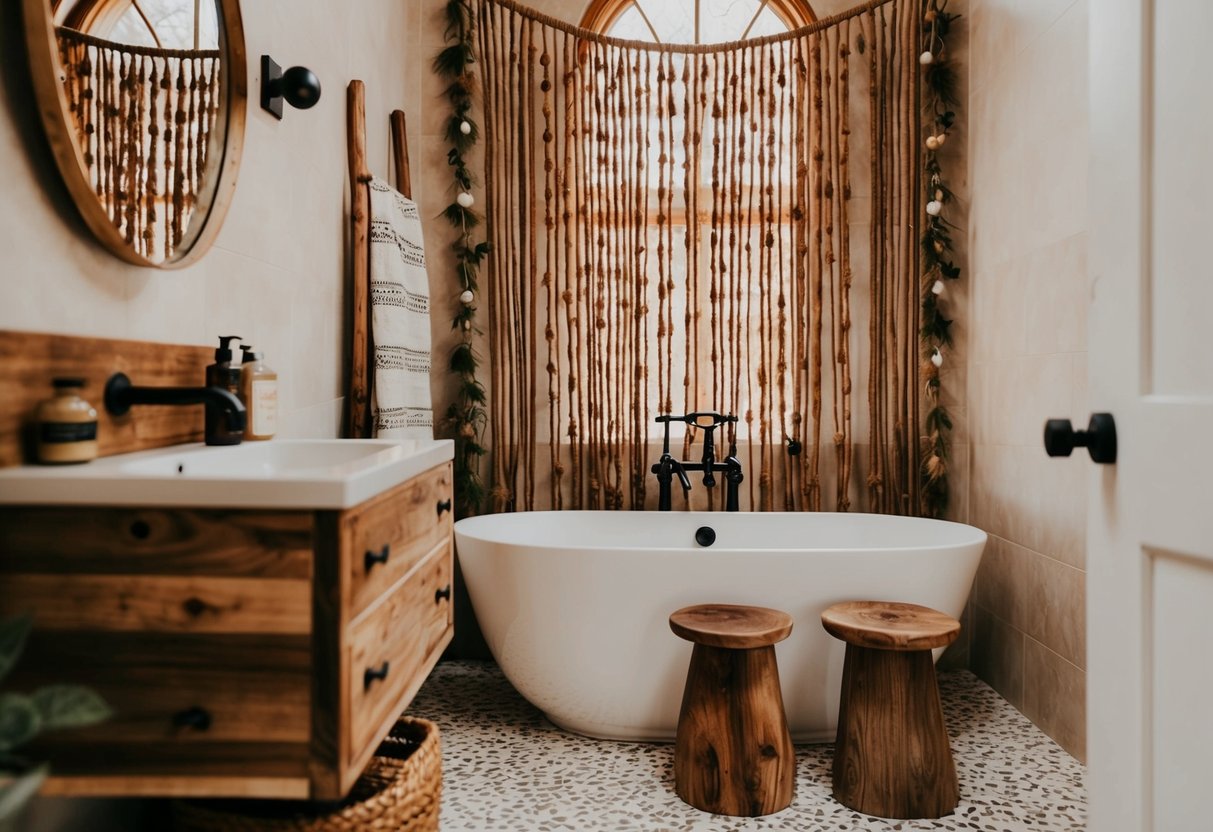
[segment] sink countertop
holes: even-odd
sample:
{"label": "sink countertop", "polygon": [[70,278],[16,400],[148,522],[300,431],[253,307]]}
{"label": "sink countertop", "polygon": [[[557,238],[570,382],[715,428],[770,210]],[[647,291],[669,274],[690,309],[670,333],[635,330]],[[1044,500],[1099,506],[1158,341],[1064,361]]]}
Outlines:
{"label": "sink countertop", "polygon": [[78,465],[32,465],[0,469],[0,505],[69,505],[194,508],[337,510],[350,508],[453,458],[452,440],[335,439],[331,440],[274,440],[222,447],[189,444],[113,456]]}

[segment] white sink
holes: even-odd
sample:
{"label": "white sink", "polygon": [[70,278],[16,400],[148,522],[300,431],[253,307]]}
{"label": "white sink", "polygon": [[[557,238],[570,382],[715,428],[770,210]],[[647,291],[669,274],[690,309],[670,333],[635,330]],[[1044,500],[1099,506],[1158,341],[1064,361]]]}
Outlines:
{"label": "white sink", "polygon": [[345,509],[356,505],[454,457],[452,440],[366,440],[275,440],[222,447],[183,445],[103,458],[87,464],[63,466],[26,466],[0,470],[0,504],[260,508]]}

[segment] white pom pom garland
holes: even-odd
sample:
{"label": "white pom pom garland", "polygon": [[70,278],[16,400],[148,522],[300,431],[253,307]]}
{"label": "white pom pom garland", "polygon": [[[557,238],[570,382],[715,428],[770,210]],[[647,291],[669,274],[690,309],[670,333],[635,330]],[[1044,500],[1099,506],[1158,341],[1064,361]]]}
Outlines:
{"label": "white pom pom garland", "polygon": [[939,216],[942,210],[943,204],[939,201],[934,200],[927,203],[926,208],[927,214],[933,217]]}
{"label": "white pom pom garland", "polygon": [[466,209],[470,209],[475,203],[474,196],[468,192],[461,192],[457,197],[457,202],[459,206]]}
{"label": "white pom pom garland", "polygon": [[466,290],[460,294],[460,302],[466,305],[470,305],[474,300],[474,293],[470,290]]}

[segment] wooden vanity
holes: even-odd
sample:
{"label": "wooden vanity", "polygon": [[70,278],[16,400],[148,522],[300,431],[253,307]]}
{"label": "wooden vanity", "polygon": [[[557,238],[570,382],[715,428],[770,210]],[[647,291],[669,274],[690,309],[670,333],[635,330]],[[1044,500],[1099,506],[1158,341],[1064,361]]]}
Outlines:
{"label": "wooden vanity", "polygon": [[22,753],[51,760],[53,775],[42,793],[65,795],[230,796],[333,800],[345,795],[400,712],[409,704],[453,635],[451,469],[447,462],[346,511],[0,506],[0,615],[33,612],[36,624],[24,657],[4,687],[23,691],[47,683],[78,683],[94,687],[116,711],[112,720],[87,729],[44,734]]}

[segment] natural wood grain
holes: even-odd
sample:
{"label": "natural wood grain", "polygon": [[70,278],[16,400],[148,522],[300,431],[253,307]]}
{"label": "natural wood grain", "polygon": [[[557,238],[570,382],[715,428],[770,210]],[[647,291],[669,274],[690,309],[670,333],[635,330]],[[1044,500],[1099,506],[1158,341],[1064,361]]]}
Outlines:
{"label": "natural wood grain", "polygon": [[[453,619],[449,594],[453,561],[450,512],[437,513],[437,503],[451,494],[448,463],[348,511],[290,512],[0,507],[0,614],[32,609],[36,626],[25,660],[12,680],[26,688],[52,681],[92,685],[116,708],[114,720],[81,731],[49,734],[31,749],[56,763],[50,794],[303,797],[338,801],[348,792],[398,714],[408,705],[451,639]],[[358,592],[352,586],[370,540],[394,540],[386,581],[364,579]],[[363,670],[390,661],[387,684],[363,685]],[[356,596],[365,608],[357,615],[349,601]]]}
{"label": "natural wood grain", "polygon": [[308,634],[311,626],[311,582],[299,580],[133,575],[66,575],[9,574],[0,584],[0,614],[9,615],[32,611],[36,628],[57,630],[158,631],[164,632]]}
{"label": "natural wood grain", "polygon": [[[451,511],[437,512],[438,502],[451,500],[451,467],[449,463],[437,467],[343,515],[341,544],[350,554],[342,589],[348,589],[346,608],[351,619],[356,617],[419,563],[439,542],[450,539],[453,527]],[[388,555],[386,563],[375,561],[386,549]],[[373,556],[369,563],[367,553]]]}
{"label": "natural wood grain", "polygon": [[405,113],[400,110],[394,110],[390,115],[390,123],[392,142],[392,150],[397,182],[396,187],[405,197],[412,198],[411,171],[410,167],[407,134],[407,122]]}
{"label": "natural wood grain", "polygon": [[[311,656],[306,636],[187,636],[153,633],[51,632],[40,630],[33,632],[24,657],[11,680],[16,689],[27,690],[48,684],[70,683],[89,686],[98,692],[115,712],[111,720],[70,733],[75,742],[135,744],[172,740],[205,744],[228,741],[307,742],[309,733]],[[203,709],[210,718],[206,727],[181,723],[182,716],[192,709]]]}
{"label": "natural wood grain", "polygon": [[135,775],[101,775],[59,776],[52,774],[39,792],[43,797],[103,797],[205,798],[219,796],[230,798],[307,800],[310,795],[310,785],[307,777],[295,777],[194,775],[164,776],[140,773]]}
{"label": "natural wood grain", "polygon": [[[170,740],[154,743],[74,743],[69,732],[47,732],[26,748],[32,759],[56,759],[55,772],[59,777],[74,778],[121,777],[135,779],[146,777],[174,778],[187,776],[204,780],[214,777],[229,781],[237,777],[285,779],[307,778],[307,743],[221,742],[202,744]],[[222,796],[221,792],[208,796]]]}
{"label": "natural wood grain", "polygon": [[348,573],[351,556],[348,548],[341,545],[342,512],[326,511],[316,513],[316,560],[312,594],[313,604],[312,658],[314,667],[325,670],[313,674],[311,733],[309,745],[309,772],[314,799],[337,800],[345,795],[342,779],[343,764],[342,721],[348,710],[348,680],[350,672],[350,650],[344,649],[347,589],[342,586],[342,577]]}
{"label": "natural wood grain", "polygon": [[822,625],[831,635],[850,644],[877,649],[915,651],[943,647],[954,641],[960,630],[960,624],[956,619],[930,608],[914,604],[890,602],[857,601],[837,604],[822,612]]}
{"label": "natural wood grain", "polygon": [[677,729],[674,767],[676,792],[683,801],[704,811],[735,816],[759,816],[774,813],[788,806],[792,799],[795,759],[783,706],[774,647],[769,645],[750,649],[726,649],[697,643],[693,650]]}
{"label": "natural wood grain", "polygon": [[744,649],[772,645],[788,637],[792,629],[792,618],[787,613],[763,607],[721,604],[703,604],[683,608],[670,615],[669,622],[672,631],[680,637],[698,644],[721,648]]}
{"label": "natural wood grain", "polygon": [[845,661],[833,769],[833,795],[840,803],[865,814],[891,818],[935,818],[952,812],[958,802],[958,785],[939,699],[932,656],[929,650],[915,651],[871,649],[848,644]]}
{"label": "natural wood grain", "polygon": [[31,440],[37,404],[52,395],[51,380],[56,377],[78,377],[87,380],[81,395],[97,409],[99,454],[103,456],[203,440],[203,406],[138,406],[123,417],[111,417],[102,406],[105,382],[114,372],[125,372],[136,385],[167,386],[199,386],[205,383],[205,366],[213,360],[213,351],[207,347],[9,331],[1,331],[0,340],[0,467],[9,467],[35,461]]}
{"label": "natural wood grain", "polygon": [[196,210],[176,257],[160,264],[149,260],[129,246],[100,203],[89,178],[68,98],[60,79],[65,77],[48,0],[24,0],[23,17],[31,76],[41,118],[51,150],[64,181],[84,221],[105,248],[122,259],[135,265],[173,269],[190,265],[203,256],[216,239],[234,197],[243,146],[247,106],[247,55],[239,0],[216,0],[221,24],[220,46],[225,52],[222,63],[225,132],[221,148],[208,156],[204,182],[215,182],[215,187],[200,194]]}
{"label": "natural wood grain", "polygon": [[347,437],[362,438],[372,436],[371,409],[371,371],[369,361],[370,335],[369,250],[370,200],[367,184],[372,177],[367,160],[366,136],[365,87],[361,80],[351,80],[347,92],[347,133],[350,192],[350,242],[352,257],[350,292],[350,305],[352,310],[351,329],[350,377],[347,393]]}
{"label": "natural wood grain", "polygon": [[313,517],[311,512],[284,512],[217,510],[36,507],[0,507],[0,573],[53,573],[193,575],[309,579],[312,567]]}

